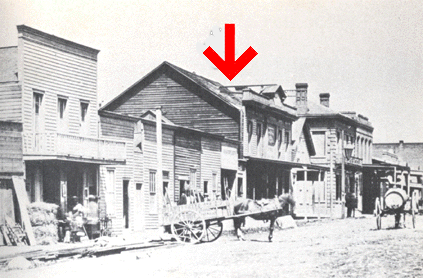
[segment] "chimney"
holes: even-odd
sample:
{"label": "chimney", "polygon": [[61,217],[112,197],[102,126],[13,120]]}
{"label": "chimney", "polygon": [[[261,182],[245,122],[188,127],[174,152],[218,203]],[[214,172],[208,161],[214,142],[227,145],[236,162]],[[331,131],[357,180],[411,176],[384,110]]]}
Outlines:
{"label": "chimney", "polygon": [[324,106],[329,107],[329,103],[330,95],[329,93],[322,93],[318,96],[320,96],[320,104]]}
{"label": "chimney", "polygon": [[308,110],[307,105],[307,94],[308,84],[306,83],[297,83],[295,84],[296,88],[296,106],[298,114],[306,114]]}
{"label": "chimney", "polygon": [[405,141],[401,140],[399,142],[399,151],[401,154],[404,150],[404,142]]}

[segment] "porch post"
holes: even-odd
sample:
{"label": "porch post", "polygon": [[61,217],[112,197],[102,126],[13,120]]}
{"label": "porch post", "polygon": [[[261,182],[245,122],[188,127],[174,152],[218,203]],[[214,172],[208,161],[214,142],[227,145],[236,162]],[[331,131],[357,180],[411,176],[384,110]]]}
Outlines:
{"label": "porch post", "polygon": [[156,130],[157,152],[157,180],[156,191],[156,196],[158,199],[158,219],[159,225],[163,225],[163,178],[162,173],[163,175],[162,168],[162,110],[161,106],[160,106],[156,108]]}

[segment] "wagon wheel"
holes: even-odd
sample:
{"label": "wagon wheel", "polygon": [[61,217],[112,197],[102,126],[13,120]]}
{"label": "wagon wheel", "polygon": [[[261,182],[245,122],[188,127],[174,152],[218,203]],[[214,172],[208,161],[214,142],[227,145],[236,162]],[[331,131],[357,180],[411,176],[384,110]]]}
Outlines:
{"label": "wagon wheel", "polygon": [[203,242],[212,242],[216,240],[221,236],[223,229],[223,225],[221,221],[216,221],[214,222],[208,222],[206,226],[206,230],[205,234],[201,240]]}
{"label": "wagon wheel", "polygon": [[381,204],[379,198],[376,198],[375,203],[375,212],[377,228],[379,230],[381,229],[382,221],[381,217],[382,211]]}
{"label": "wagon wheel", "polygon": [[188,243],[192,244],[197,243],[201,240],[205,233],[205,229],[206,225],[205,221],[201,214],[195,211],[191,210],[186,210],[188,211],[183,211],[177,214],[174,218],[174,220],[171,226],[172,233],[179,242]]}
{"label": "wagon wheel", "polygon": [[415,224],[416,214],[418,212],[417,193],[415,190],[412,195],[411,202],[411,208],[412,220],[413,228],[415,228]]}

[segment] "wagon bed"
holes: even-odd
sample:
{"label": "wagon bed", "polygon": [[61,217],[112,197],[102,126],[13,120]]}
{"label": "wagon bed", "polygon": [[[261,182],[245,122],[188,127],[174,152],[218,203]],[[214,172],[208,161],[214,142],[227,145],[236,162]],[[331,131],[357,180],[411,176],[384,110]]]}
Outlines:
{"label": "wagon bed", "polygon": [[223,229],[222,221],[266,213],[277,210],[278,209],[264,210],[257,212],[250,212],[234,215],[234,199],[229,200],[216,200],[183,205],[167,205],[163,211],[163,225],[166,231],[172,233],[178,241],[187,243],[208,242],[214,241],[221,236]]}

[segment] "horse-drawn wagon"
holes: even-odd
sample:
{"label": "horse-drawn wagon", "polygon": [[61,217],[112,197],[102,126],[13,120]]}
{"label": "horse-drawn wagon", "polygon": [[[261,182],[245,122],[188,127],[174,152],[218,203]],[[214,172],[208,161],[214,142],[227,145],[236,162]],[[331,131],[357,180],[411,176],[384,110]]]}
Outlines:
{"label": "horse-drawn wagon", "polygon": [[243,236],[238,235],[238,230],[242,231],[240,227],[246,216],[259,220],[270,220],[270,229],[269,240],[271,240],[276,218],[288,213],[289,208],[293,209],[295,203],[290,194],[284,194],[277,198],[266,200],[260,202],[247,199],[240,199],[230,198],[226,200],[198,201],[201,199],[196,197],[193,202],[188,204],[179,205],[168,203],[163,209],[163,224],[165,231],[171,233],[178,241],[186,243],[211,242],[216,240],[221,236],[223,229],[222,221],[232,219],[234,220],[234,224],[238,237],[243,239]]}
{"label": "horse-drawn wagon", "polygon": [[413,191],[411,199],[405,190],[400,188],[390,188],[383,197],[375,199],[375,209],[374,213],[376,218],[377,229],[381,229],[382,225],[382,217],[386,215],[395,215],[395,227],[399,227],[400,223],[401,215],[403,215],[405,223],[405,217],[406,213],[411,214],[412,218],[412,224],[415,229],[416,214],[418,213],[418,198],[417,191]]}

